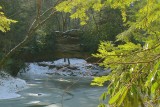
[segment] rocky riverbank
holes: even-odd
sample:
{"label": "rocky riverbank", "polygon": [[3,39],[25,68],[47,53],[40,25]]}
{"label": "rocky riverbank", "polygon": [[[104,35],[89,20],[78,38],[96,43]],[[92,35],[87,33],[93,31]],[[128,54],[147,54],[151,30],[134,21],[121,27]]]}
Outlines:
{"label": "rocky riverbank", "polygon": [[99,76],[106,75],[110,72],[110,70],[106,70],[103,68],[93,64],[88,63],[84,60],[82,59],[72,58],[71,58],[69,59],[70,63],[69,65],[67,61],[64,61],[64,59],[60,59],[55,61],[45,62],[26,63],[26,68],[20,71],[19,74],[19,75],[23,76],[27,76],[32,78],[33,77],[34,79],[34,76],[42,76],[53,75],[70,76],[87,77]]}

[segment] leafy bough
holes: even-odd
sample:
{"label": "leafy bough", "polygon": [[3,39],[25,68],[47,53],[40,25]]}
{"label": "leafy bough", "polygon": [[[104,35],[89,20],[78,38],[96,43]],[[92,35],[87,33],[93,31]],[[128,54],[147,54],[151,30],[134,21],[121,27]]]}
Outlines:
{"label": "leafy bough", "polygon": [[[160,93],[160,46],[159,42],[155,42],[155,45],[154,45],[149,48],[145,46],[142,47],[140,44],[136,44],[128,42],[128,43],[115,47],[111,42],[102,42],[99,47],[99,53],[94,55],[94,56],[99,58],[103,58],[104,60],[100,65],[104,66],[111,69],[113,71],[107,76],[97,77],[96,76],[91,84],[91,85],[95,85],[102,86],[106,81],[110,81],[110,83],[108,87],[108,91],[100,97],[102,99],[100,100],[105,100],[107,95],[109,95],[110,99],[109,98],[108,104],[114,106],[136,107],[140,106],[138,105],[145,106],[155,106],[159,104],[160,96],[159,91]],[[101,107],[105,107],[105,103],[104,105],[103,103],[98,106]]]}

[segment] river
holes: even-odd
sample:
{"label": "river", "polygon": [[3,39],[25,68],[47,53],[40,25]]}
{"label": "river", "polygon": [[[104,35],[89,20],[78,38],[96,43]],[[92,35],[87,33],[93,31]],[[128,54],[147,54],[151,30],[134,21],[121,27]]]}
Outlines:
{"label": "river", "polygon": [[21,78],[27,81],[28,88],[17,93],[21,95],[21,97],[11,99],[1,100],[0,101],[0,107],[97,107],[99,103],[99,97],[106,89],[106,87],[100,87],[90,86],[91,78],[71,77],[58,76],[54,76],[52,75],[45,78],[39,78],[29,79],[22,77]]}

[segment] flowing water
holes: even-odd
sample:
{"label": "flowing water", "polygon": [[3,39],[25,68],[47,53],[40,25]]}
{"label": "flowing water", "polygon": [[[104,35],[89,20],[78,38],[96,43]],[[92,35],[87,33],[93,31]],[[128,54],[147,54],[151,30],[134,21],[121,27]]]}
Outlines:
{"label": "flowing water", "polygon": [[18,98],[4,100],[0,100],[0,107],[97,107],[97,106],[99,103],[99,96],[107,89],[104,87],[96,87],[90,86],[90,83],[92,79],[88,78],[72,77],[52,76],[44,78],[35,78],[33,79],[21,78],[26,80],[28,85],[28,88],[18,93],[22,96]]}

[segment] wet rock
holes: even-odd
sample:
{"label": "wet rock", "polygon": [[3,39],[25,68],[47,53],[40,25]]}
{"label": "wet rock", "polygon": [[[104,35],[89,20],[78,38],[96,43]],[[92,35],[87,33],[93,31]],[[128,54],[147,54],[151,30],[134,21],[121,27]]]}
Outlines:
{"label": "wet rock", "polygon": [[56,66],[56,69],[59,70],[65,67],[63,66]]}
{"label": "wet rock", "polygon": [[38,96],[43,95],[40,93],[38,93]]}
{"label": "wet rock", "polygon": [[43,63],[36,63],[40,66],[45,67],[49,67],[49,69],[52,69],[56,67],[56,65],[52,65]]}
{"label": "wet rock", "polygon": [[79,68],[75,66],[69,66],[66,68],[73,70],[79,70]]}
{"label": "wet rock", "polygon": [[55,74],[53,73],[47,73],[45,74],[51,75]]}

